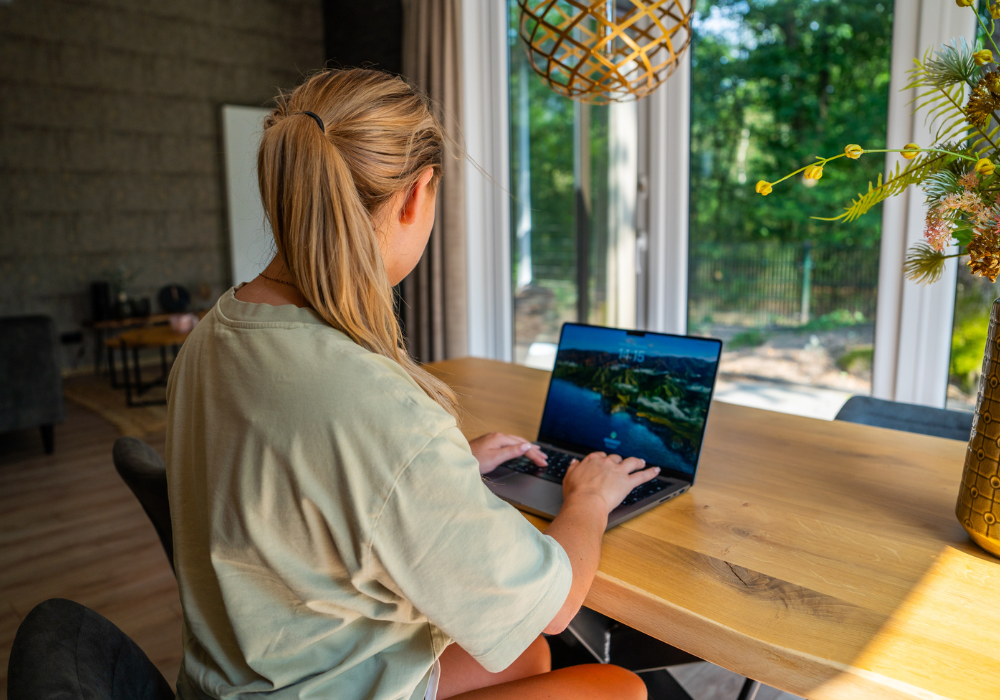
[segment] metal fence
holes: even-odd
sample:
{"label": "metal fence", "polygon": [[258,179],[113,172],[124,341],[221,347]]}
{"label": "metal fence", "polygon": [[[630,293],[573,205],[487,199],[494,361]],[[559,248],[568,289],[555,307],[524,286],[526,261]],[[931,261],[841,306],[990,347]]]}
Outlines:
{"label": "metal fence", "polygon": [[875,315],[878,272],[878,249],[770,242],[727,244],[691,242],[689,262],[689,313],[691,321],[697,324],[723,313],[745,326],[798,325],[834,312],[844,312],[870,320]]}

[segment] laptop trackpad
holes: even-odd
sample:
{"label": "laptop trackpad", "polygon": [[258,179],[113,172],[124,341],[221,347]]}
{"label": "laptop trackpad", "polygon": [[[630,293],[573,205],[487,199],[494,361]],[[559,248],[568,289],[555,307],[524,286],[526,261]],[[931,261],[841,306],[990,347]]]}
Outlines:
{"label": "laptop trackpad", "polygon": [[516,505],[520,505],[534,512],[540,512],[555,518],[563,502],[562,485],[529,475],[514,472],[506,475],[497,474],[489,478],[488,487],[498,496]]}

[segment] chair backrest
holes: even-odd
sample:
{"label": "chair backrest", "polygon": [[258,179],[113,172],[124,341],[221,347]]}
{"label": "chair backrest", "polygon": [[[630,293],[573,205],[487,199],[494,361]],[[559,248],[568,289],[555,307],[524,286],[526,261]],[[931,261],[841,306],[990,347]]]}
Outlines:
{"label": "chair backrest", "polygon": [[66,418],[55,325],[49,316],[19,316],[0,318],[0,403],[0,432],[34,427],[62,422]]}
{"label": "chair backrest", "polygon": [[173,549],[171,523],[169,508],[165,463],[152,447],[135,437],[121,437],[116,440],[113,449],[113,459],[116,469],[122,478],[136,496],[155,528],[171,566],[173,568]]}
{"label": "chair backrest", "polygon": [[174,694],[166,680],[141,649],[123,632],[104,617],[84,606],[69,600],[51,599],[38,604],[22,622],[17,631],[9,657],[7,690],[9,700],[173,700]]}
{"label": "chair backrest", "polygon": [[969,413],[885,400],[863,396],[855,396],[848,400],[838,413],[835,419],[850,422],[939,437],[967,441],[970,437],[973,415]]}

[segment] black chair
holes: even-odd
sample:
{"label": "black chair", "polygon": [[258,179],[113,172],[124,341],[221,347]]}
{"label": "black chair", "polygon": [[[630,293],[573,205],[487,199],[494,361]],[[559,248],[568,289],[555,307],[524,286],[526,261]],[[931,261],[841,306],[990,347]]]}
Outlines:
{"label": "black chair", "polygon": [[174,700],[174,694],[166,680],[141,649],[124,633],[104,617],[80,604],[65,599],[50,599],[39,604],[31,611],[18,628],[9,657],[7,691],[9,700]]}
{"label": "black chair", "polygon": [[[701,659],[627,626],[584,606],[560,635],[549,637],[553,669],[593,662],[614,664],[638,674],[646,685],[651,698],[666,700],[694,700],[668,671],[669,667],[703,661]],[[759,682],[746,677],[736,700],[754,700],[761,686]]]}
{"label": "black chair", "polygon": [[54,450],[54,425],[65,420],[65,408],[55,328],[53,320],[45,315],[0,318],[0,432],[40,427],[45,452],[50,455]]}
{"label": "black chair", "polygon": [[863,396],[854,396],[847,401],[834,419],[855,423],[938,437],[965,441],[969,441],[972,425],[973,414],[964,412],[891,401]]}
{"label": "black chair", "polygon": [[113,460],[117,471],[138,499],[157,532],[172,569],[174,568],[172,535],[165,467],[165,463],[155,450],[143,441],[133,437],[121,437],[116,440],[113,449]]}

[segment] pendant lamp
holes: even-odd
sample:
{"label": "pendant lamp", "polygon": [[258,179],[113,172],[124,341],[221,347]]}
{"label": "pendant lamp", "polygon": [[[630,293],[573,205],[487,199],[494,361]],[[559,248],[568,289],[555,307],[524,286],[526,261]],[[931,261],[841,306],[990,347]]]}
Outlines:
{"label": "pendant lamp", "polygon": [[519,34],[526,47],[532,67],[555,92],[578,101],[593,104],[631,101],[648,95],[670,76],[678,66],[680,57],[690,42],[691,0],[686,10],[681,0],[517,0],[520,9]]}

